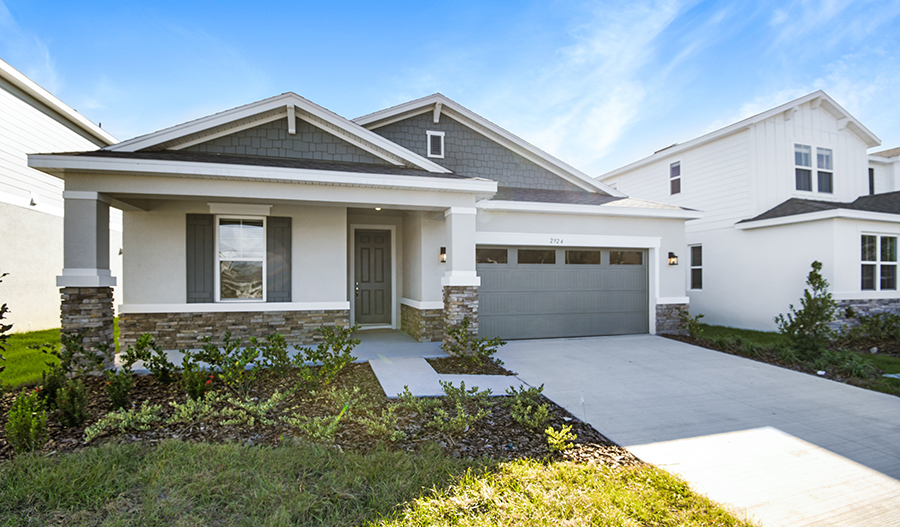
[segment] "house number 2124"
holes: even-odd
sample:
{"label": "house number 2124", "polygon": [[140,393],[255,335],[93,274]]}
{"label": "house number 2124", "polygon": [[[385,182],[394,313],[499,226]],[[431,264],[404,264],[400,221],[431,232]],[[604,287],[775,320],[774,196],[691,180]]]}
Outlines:
{"label": "house number 2124", "polygon": [[550,244],[563,244],[563,239],[561,238],[552,238],[551,236],[550,240]]}

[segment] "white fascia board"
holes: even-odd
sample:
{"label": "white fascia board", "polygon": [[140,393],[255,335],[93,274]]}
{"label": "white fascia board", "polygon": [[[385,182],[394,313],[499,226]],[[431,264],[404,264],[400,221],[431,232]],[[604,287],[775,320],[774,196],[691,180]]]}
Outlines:
{"label": "white fascia board", "polygon": [[870,147],[881,145],[881,140],[844,109],[821,89],[805,96],[711,132],[691,140],[663,150],[652,155],[599,176],[599,180],[606,180],[658,161],[681,154],[685,151],[698,147],[719,139],[742,131],[759,122],[764,121],[778,114],[818,99],[823,102],[827,102],[826,111],[839,118],[846,118],[848,122],[847,126],[855,133]]}
{"label": "white fascia board", "polygon": [[511,201],[482,200],[475,205],[479,210],[492,211],[520,212],[537,213],[584,215],[615,216],[684,219],[686,220],[703,218],[703,213],[698,211],[663,209],[655,209],[632,207],[621,207],[610,205],[587,205]]}
{"label": "white fascia board", "polygon": [[738,230],[747,230],[825,220],[838,219],[860,220],[893,223],[900,223],[900,215],[896,214],[855,210],[849,209],[834,209],[830,210],[808,213],[743,223],[734,224],[734,228]]}
{"label": "white fascia board", "polygon": [[872,163],[885,165],[889,165],[900,161],[900,156],[889,157],[884,157],[876,155],[869,154],[868,159],[869,163]]}
{"label": "white fascia board", "polygon": [[275,109],[284,109],[284,114],[279,116],[287,115],[287,105],[293,105],[331,124],[363,139],[423,169],[438,173],[450,173],[450,170],[404,148],[389,140],[298,95],[289,92],[277,96],[174,126],[166,129],[129,140],[107,148],[107,150],[133,152],[224,125]]}
{"label": "white fascia board", "polygon": [[349,172],[210,163],[187,162],[167,160],[128,159],[112,158],[92,158],[84,156],[29,155],[29,167],[51,173],[63,170],[78,172],[102,172],[118,174],[138,174],[189,177],[193,176],[262,181],[284,181],[300,183],[394,188],[416,190],[485,193],[497,193],[497,183],[493,181],[469,179],[462,180],[417,176],[405,176],[371,173],[364,174]]}
{"label": "white fascia board", "polygon": [[[401,116],[405,118],[430,111],[434,105],[441,104],[443,112],[452,118],[454,112],[501,138],[506,142],[505,146],[527,158],[546,169],[586,190],[599,190],[615,197],[626,197],[626,195],[588,175],[504,129],[465,107],[441,94],[437,93],[432,95],[356,118],[354,122],[363,126],[372,125],[380,127],[391,123],[394,117]],[[485,135],[482,130],[475,130]]]}
{"label": "white fascia board", "polygon": [[661,245],[661,237],[635,236],[596,235],[556,233],[547,234],[543,233],[489,232],[478,231],[475,236],[476,245],[495,246],[525,246],[548,247],[606,247],[623,248],[658,249]]}
{"label": "white fascia board", "polygon": [[101,142],[105,145],[116,144],[118,140],[67,105],[30,79],[4,61],[0,59],[0,77],[1,77],[29,95],[59,113],[72,123]]}
{"label": "white fascia board", "polygon": [[324,311],[349,310],[351,303],[344,301],[337,301],[333,302],[238,302],[166,304],[119,304],[119,314],[168,313],[244,312],[302,311]]}

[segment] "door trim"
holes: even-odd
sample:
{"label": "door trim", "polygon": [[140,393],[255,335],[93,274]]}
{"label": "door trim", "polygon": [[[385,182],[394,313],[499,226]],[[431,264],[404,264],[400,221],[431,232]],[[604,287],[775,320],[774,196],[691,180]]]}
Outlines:
{"label": "door trim", "polygon": [[[392,281],[391,288],[391,318],[390,329],[399,329],[398,322],[398,305],[399,307],[396,256],[397,241],[395,225],[371,224],[350,224],[350,230],[348,260],[349,264],[348,296],[350,300],[350,322],[351,326],[355,324],[355,301],[354,288],[356,267],[355,260],[355,239],[357,230],[381,230],[390,232],[391,240],[390,250],[391,254],[391,268],[390,272]],[[386,327],[388,326],[366,326],[367,328]]]}

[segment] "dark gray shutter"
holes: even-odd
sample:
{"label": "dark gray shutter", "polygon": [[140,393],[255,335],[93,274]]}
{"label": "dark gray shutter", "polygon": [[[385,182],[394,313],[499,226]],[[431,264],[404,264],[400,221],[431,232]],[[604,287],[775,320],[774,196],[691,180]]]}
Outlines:
{"label": "dark gray shutter", "polygon": [[267,217],[267,224],[266,244],[267,252],[267,302],[291,302],[291,217]]}
{"label": "dark gray shutter", "polygon": [[214,274],[215,270],[214,249],[214,216],[209,214],[187,214],[186,221],[187,226],[186,239],[187,303],[214,303]]}

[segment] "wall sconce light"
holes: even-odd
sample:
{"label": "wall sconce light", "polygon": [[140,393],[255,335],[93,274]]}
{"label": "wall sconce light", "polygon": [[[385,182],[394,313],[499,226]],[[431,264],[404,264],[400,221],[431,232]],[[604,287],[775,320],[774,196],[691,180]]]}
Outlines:
{"label": "wall sconce light", "polygon": [[668,262],[670,266],[678,265],[678,257],[673,252],[669,252],[668,255]]}
{"label": "wall sconce light", "polygon": [[446,247],[441,247],[440,250],[440,259],[441,263],[446,263],[447,257],[446,251]]}
{"label": "wall sconce light", "polygon": [[375,207],[375,211],[380,211],[383,209],[380,207]]}

